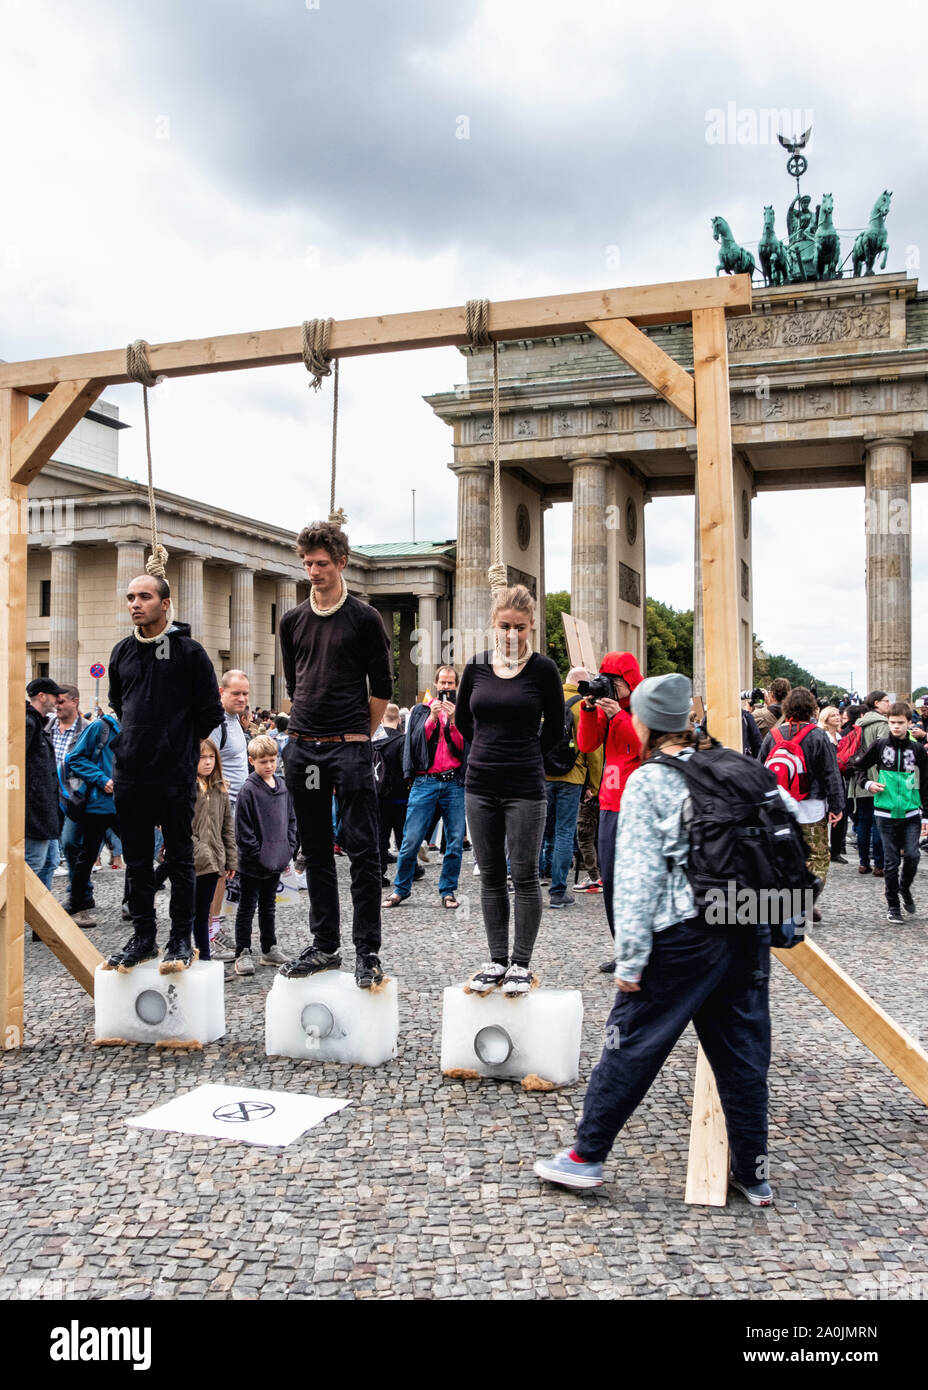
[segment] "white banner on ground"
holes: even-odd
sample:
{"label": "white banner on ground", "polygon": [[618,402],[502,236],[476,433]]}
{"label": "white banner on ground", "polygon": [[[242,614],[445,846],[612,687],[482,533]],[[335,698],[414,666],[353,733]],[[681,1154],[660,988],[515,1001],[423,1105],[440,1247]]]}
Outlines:
{"label": "white banner on ground", "polygon": [[304,1132],[353,1102],[336,1098],[322,1098],[302,1093],[275,1092],[235,1086],[203,1085],[128,1121],[129,1126],[211,1137],[222,1137],[257,1145],[288,1146]]}

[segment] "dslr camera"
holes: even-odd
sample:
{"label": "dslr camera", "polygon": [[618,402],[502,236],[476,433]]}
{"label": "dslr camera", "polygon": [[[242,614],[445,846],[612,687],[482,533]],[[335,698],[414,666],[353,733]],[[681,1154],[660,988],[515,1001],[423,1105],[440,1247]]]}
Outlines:
{"label": "dslr camera", "polygon": [[746,691],[742,691],[740,697],[742,701],[748,701],[753,705],[762,701],[764,697],[764,693],[761,688],[755,687],[754,689]]}
{"label": "dslr camera", "polygon": [[579,680],[577,688],[579,693],[586,699],[592,701],[603,698],[616,699],[615,688],[611,675],[604,673],[599,673],[592,680]]}

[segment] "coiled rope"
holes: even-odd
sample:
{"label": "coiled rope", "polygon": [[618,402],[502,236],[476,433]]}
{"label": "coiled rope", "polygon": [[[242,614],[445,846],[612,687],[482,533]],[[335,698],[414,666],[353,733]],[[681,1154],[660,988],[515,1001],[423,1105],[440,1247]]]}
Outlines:
{"label": "coiled rope", "polygon": [[492,561],[488,571],[489,586],[493,594],[508,587],[508,571],[502,560],[502,517],[499,439],[499,379],[498,346],[489,336],[489,299],[473,299],[467,301],[465,327],[473,349],[492,347],[493,377],[492,404],[493,487],[492,524]]}
{"label": "coiled rope", "polygon": [[332,433],[329,522],[343,527],[347,519],[344,510],[335,506],[337,445],[339,370],[339,360],[329,352],[329,340],[333,323],[333,318],[302,321],[301,331],[303,363],[312,377],[309,388],[319,391],[323,377],[334,375],[333,394]]}

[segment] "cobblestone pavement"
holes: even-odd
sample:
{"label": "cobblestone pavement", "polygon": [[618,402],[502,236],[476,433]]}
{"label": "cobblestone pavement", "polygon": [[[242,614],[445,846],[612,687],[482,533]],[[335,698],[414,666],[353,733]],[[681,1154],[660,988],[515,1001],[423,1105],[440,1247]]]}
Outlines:
{"label": "cobblestone pavement", "polygon": [[[601,898],[579,895],[573,909],[544,913],[535,963],[545,983],[582,989],[585,1014],[580,1084],[559,1092],[527,1095],[516,1083],[445,1081],[437,1065],[442,986],[465,977],[484,956],[478,885],[467,853],[461,881],[462,907],[456,914],[438,908],[435,861],[405,907],[385,915],[384,963],[401,984],[401,1039],[398,1059],[378,1069],[266,1059],[263,1051],[263,1002],[274,972],[239,981],[226,969],[227,1036],[198,1054],[92,1048],[92,1003],[41,943],[27,942],[27,1034],[24,1048],[3,1057],[0,1297],[409,1298],[907,1298],[928,1296],[928,1115],[924,1106],[779,965],[773,967],[774,1059],[771,1075],[771,1158],[778,1205],[757,1211],[734,1193],[725,1209],[687,1207],[683,1195],[696,1041],[688,1030],[615,1148],[602,1189],[579,1195],[539,1183],[531,1171],[532,1159],[571,1140],[587,1076],[598,1055],[613,986],[595,970],[608,945]],[[888,927],[880,882],[833,865],[816,940],[910,1032],[925,1041],[928,950],[928,864],[921,878],[925,910],[903,927]],[[281,1150],[125,1127],[126,1119],[205,1082],[338,1095],[355,1103]],[[117,916],[121,877],[106,870],[94,876],[101,916],[93,938],[104,952],[127,933]],[[294,953],[306,943],[306,896],[279,916],[280,944]],[[347,902],[347,860],[338,869]]]}

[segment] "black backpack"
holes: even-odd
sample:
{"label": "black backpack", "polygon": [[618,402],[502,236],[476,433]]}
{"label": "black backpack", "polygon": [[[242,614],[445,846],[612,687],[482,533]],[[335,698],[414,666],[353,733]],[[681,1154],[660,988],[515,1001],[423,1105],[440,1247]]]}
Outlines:
{"label": "black backpack", "polygon": [[712,746],[684,760],[657,753],[649,761],[676,768],[686,781],[690,800],[688,823],[690,848],[686,871],[695,901],[707,924],[734,927],[770,925],[772,946],[787,947],[802,939],[801,931],[790,925],[796,917],[811,916],[814,877],[808,867],[809,850],[800,828],[784,804],[774,775],[757,761],[714,742]]}
{"label": "black backpack", "polygon": [[558,777],[570,773],[579,755],[575,738],[575,729],[572,711],[573,706],[584,697],[577,695],[565,703],[564,728],[562,738],[544,757],[544,771],[550,777]]}

